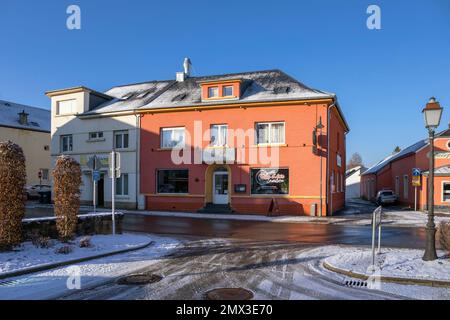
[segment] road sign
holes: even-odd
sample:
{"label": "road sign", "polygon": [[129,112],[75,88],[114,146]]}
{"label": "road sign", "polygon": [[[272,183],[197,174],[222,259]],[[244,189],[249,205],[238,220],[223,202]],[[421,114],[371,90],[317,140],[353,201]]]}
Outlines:
{"label": "road sign", "polygon": [[[109,154],[109,161],[108,159],[109,167],[109,176],[110,178],[117,177],[115,178],[120,177],[121,173],[120,167],[120,163],[121,157],[119,152],[113,152]],[[113,174],[113,169],[115,169],[115,174]],[[113,156],[115,156],[114,161],[113,160]]]}
{"label": "road sign", "polygon": [[412,185],[415,187],[420,187],[421,185],[421,170],[418,168],[413,168],[412,173]]}
{"label": "road sign", "polygon": [[412,173],[413,176],[421,176],[421,170],[418,168],[413,168]]}
{"label": "road sign", "polygon": [[92,175],[93,181],[97,181],[96,182],[100,180],[101,177],[100,173],[101,172],[97,170],[93,170],[92,173]]}

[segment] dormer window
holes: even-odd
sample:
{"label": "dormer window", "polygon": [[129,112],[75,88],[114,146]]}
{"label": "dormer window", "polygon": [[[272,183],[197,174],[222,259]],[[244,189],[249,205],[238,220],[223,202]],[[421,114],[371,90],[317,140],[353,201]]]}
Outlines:
{"label": "dormer window", "polygon": [[230,97],[234,96],[233,91],[233,86],[230,86],[228,85],[223,87],[223,97]]}
{"label": "dormer window", "polygon": [[208,98],[217,98],[219,95],[219,91],[217,86],[213,86],[215,87],[209,87],[208,90]]}

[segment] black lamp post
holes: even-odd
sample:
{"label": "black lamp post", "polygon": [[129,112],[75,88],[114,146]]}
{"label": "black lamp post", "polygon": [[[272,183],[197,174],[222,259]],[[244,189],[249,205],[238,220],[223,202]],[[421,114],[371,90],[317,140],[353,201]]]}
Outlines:
{"label": "black lamp post", "polygon": [[426,227],[426,246],[424,255],[422,259],[425,261],[437,260],[437,255],[435,245],[435,239],[436,229],[434,219],[434,158],[435,160],[434,151],[434,140],[435,130],[439,125],[443,110],[440,105],[433,96],[423,110],[425,125],[429,133],[429,141],[430,147],[428,185],[428,221]]}

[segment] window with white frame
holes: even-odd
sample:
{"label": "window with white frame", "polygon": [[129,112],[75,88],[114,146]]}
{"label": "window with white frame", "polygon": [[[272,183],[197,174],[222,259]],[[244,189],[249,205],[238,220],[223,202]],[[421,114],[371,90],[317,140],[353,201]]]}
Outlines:
{"label": "window with white frame", "polygon": [[172,128],[162,128],[161,131],[161,148],[183,148],[185,144],[185,128],[183,127],[176,127]]}
{"label": "window with white frame", "polygon": [[406,199],[408,199],[409,192],[408,188],[409,190],[409,182],[408,175],[404,175],[403,180],[403,197]]}
{"label": "window with white frame", "polygon": [[60,140],[60,148],[61,152],[68,152],[73,151],[73,139],[72,135],[61,135]]}
{"label": "window with white frame", "polygon": [[76,111],[76,102],[75,98],[70,100],[58,101],[57,104],[57,115],[59,115],[74,114]]}
{"label": "window with white frame", "polygon": [[212,87],[209,87],[208,90],[208,98],[215,98],[219,96],[219,88],[216,86]]}
{"label": "window with white frame", "polygon": [[442,185],[442,198],[443,202],[450,202],[450,182],[443,182]]}
{"label": "window with white frame", "polygon": [[128,195],[129,193],[129,183],[128,174],[121,174],[121,176],[120,177],[116,179],[116,192],[115,190],[116,195]]}
{"label": "window with white frame", "polygon": [[211,145],[214,146],[223,146],[227,145],[227,139],[228,125],[222,124],[220,125],[212,125],[211,128]]}
{"label": "window with white frame", "polygon": [[115,131],[114,134],[114,148],[117,149],[124,149],[129,147],[129,135],[128,131]]}
{"label": "window with white frame", "polygon": [[49,169],[41,169],[43,168],[40,169],[41,175],[41,179],[44,180],[48,180],[49,178]]}
{"label": "window with white frame", "polygon": [[103,137],[103,132],[99,131],[101,132],[90,132],[89,135],[89,140],[95,140],[102,139]]}
{"label": "window with white frame", "polygon": [[228,97],[233,96],[233,86],[224,86],[223,89],[223,95],[224,97]]}
{"label": "window with white frame", "polygon": [[256,123],[256,144],[285,144],[285,122],[262,122],[260,123]]}

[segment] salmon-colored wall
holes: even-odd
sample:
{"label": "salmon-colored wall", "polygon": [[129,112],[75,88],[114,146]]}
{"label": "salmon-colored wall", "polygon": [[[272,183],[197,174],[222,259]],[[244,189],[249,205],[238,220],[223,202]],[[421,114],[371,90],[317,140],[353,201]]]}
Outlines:
{"label": "salmon-colored wall", "polygon": [[202,98],[203,100],[207,100],[211,99],[211,100],[216,99],[218,98],[209,98],[208,95],[208,89],[212,87],[218,87],[218,90],[219,98],[223,97],[223,87],[226,86],[233,86],[233,95],[236,99],[240,97],[240,84],[239,80],[234,82],[220,83],[216,83],[212,84],[210,83],[202,84],[201,90],[202,92]]}
{"label": "salmon-colored wall", "polygon": [[[141,193],[145,194],[147,209],[160,210],[194,211],[203,207],[205,200],[205,174],[208,164],[185,164],[175,165],[171,160],[171,150],[160,150],[160,129],[166,127],[185,127],[192,135],[194,131],[194,121],[202,121],[202,131],[209,129],[212,124],[228,124],[229,133],[232,129],[253,129],[256,122],[285,121],[285,145],[279,147],[279,168],[289,168],[289,196],[275,195],[250,195],[250,168],[263,168],[272,167],[260,162],[249,164],[249,150],[268,149],[255,146],[254,135],[247,137],[244,146],[236,146],[237,140],[233,141],[237,155],[245,154],[246,163],[240,164],[231,164],[231,207],[239,213],[267,213],[273,198],[276,199],[276,206],[280,214],[305,215],[310,214],[310,204],[317,203],[319,208],[320,182],[320,157],[312,152],[312,131],[321,115],[325,127],[327,115],[327,104],[291,105],[269,107],[235,108],[223,108],[211,110],[191,111],[144,114],[141,120]],[[171,169],[189,169],[189,195],[163,196],[156,194],[156,169]],[[324,149],[322,154],[323,168],[323,212],[326,213],[326,127],[323,129],[322,145]],[[345,133],[343,128],[339,130],[341,139],[339,152],[342,152],[342,170],[345,170]],[[234,194],[234,184],[247,184],[247,193]],[[344,192],[337,197],[335,210],[343,206]],[[343,127],[340,122],[332,120],[330,125]],[[209,145],[209,138],[202,143],[203,149]],[[331,139],[333,147],[335,142]],[[231,144],[230,138],[227,144]]]}

